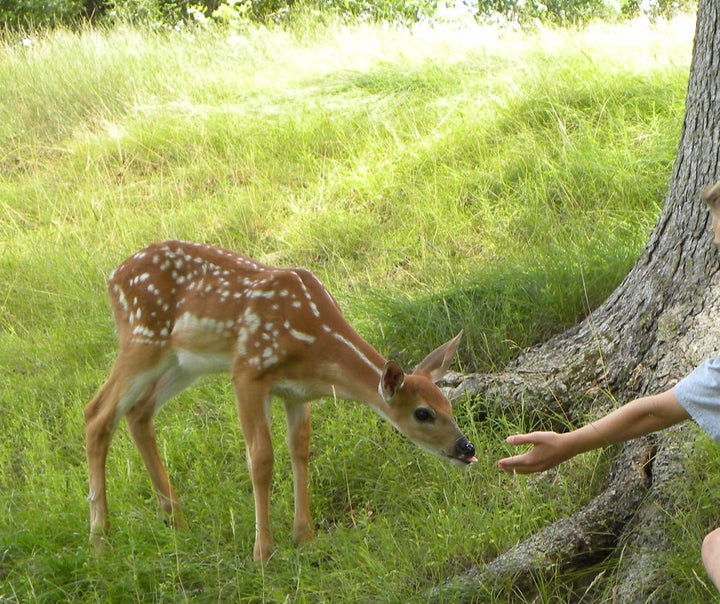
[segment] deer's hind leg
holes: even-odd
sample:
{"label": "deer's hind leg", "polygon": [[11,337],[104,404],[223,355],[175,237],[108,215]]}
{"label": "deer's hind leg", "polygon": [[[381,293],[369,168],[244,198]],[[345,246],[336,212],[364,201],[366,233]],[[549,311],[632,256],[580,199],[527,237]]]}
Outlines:
{"label": "deer's hind leg", "polygon": [[115,415],[117,396],[117,378],[111,376],[100,389],[84,411],[86,437],[86,449],[89,477],[90,539],[96,550],[101,547],[105,534],[109,529],[108,511],[106,491],[105,464],[110,443],[116,426]]}
{"label": "deer's hind leg", "polygon": [[142,398],[154,380],[157,367],[161,360],[160,351],[150,346],[136,347],[128,347],[122,349],[108,379],[84,410],[87,461],[88,465],[90,494],[88,498],[90,506],[90,539],[96,549],[101,548],[105,534],[109,528],[107,497],[106,492],[106,460],[111,441],[120,418]]}

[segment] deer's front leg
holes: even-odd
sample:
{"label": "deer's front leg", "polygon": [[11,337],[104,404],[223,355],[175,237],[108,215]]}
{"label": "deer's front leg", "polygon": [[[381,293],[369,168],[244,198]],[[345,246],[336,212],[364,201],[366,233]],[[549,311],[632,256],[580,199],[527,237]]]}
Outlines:
{"label": "deer's front leg", "polygon": [[312,540],[312,520],[309,506],[308,485],[308,472],[309,444],[311,431],[310,416],[310,404],[285,402],[288,429],[287,438],[292,463],[294,483],[295,513],[293,531],[295,540],[298,544]]}
{"label": "deer's front leg", "polygon": [[254,382],[248,384],[243,380],[235,379],[238,409],[241,425],[246,442],[248,464],[253,486],[255,510],[255,541],[253,553],[254,560],[261,563],[266,561],[272,552],[273,544],[270,528],[269,507],[269,498],[274,460],[269,423],[270,411],[269,407],[270,399],[268,389]]}

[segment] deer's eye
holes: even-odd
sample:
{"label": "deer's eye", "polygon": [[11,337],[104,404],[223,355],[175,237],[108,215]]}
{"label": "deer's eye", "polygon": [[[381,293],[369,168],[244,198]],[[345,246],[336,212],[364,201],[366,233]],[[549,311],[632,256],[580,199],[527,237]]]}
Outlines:
{"label": "deer's eye", "polygon": [[417,421],[422,422],[429,422],[434,420],[434,414],[430,409],[422,407],[418,407],[414,412],[414,416]]}

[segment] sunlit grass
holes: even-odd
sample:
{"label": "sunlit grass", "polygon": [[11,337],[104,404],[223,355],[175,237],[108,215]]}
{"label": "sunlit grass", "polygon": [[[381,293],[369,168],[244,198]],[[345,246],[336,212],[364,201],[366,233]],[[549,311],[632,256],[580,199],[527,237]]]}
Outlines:
{"label": "sunlit grass", "polygon": [[589,454],[538,480],[504,476],[495,470],[495,459],[508,454],[503,437],[526,427],[524,417],[494,417],[481,422],[469,400],[457,407],[458,421],[480,451],[479,465],[460,473],[419,452],[366,409],[328,400],[315,407],[310,490],[318,538],[301,552],[291,543],[292,489],[280,409],[275,410],[274,438],[278,445],[272,512],[278,551],[264,571],[252,565],[253,509],[243,445],[227,380],[208,380],[169,405],[158,420],[159,444],[188,516],[189,528],[174,534],[161,521],[144,469],[124,429],[119,430],[107,460],[113,536],[106,558],[94,559],[86,545],[87,515],[82,409],[104,379],[114,357],[115,338],[105,295],[104,276],[125,257],[154,239],[179,238],[223,245],[272,263],[305,266],[320,275],[362,334],[382,351],[409,366],[462,328],[466,333],[457,367],[484,370],[500,367],[522,349],[574,323],[612,291],[641,249],[663,201],[681,125],[692,32],[692,20],[683,17],[668,23],[594,26],[582,31],[543,30],[531,34],[446,26],[399,29],[366,24],[322,26],[300,18],[294,28],[162,33],[127,29],[41,34],[29,48],[7,38],[0,48],[0,91],[14,102],[0,104],[0,421],[5,436],[0,447],[0,601],[422,601],[423,590],[475,563],[486,561],[592,497],[609,461],[604,453]]}

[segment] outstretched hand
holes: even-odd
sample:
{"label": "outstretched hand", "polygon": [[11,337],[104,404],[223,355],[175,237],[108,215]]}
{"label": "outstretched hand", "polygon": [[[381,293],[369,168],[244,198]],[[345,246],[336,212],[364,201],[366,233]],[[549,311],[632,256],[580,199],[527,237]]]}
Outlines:
{"label": "outstretched hand", "polygon": [[531,450],[525,453],[509,457],[499,460],[498,466],[502,471],[527,474],[546,470],[560,463],[571,456],[565,449],[564,442],[560,434],[553,432],[533,432],[528,434],[514,435],[507,438],[506,442],[511,445],[516,446],[529,444],[533,446]]}
{"label": "outstretched hand", "polygon": [[622,442],[674,425],[691,417],[675,396],[674,387],[662,393],[637,399],[619,407],[607,415],[578,429],[560,434],[553,432],[535,432],[507,437],[507,443],[513,446],[532,445],[531,449],[524,453],[499,460],[498,466],[502,471],[526,474],[546,470],[580,453]]}

